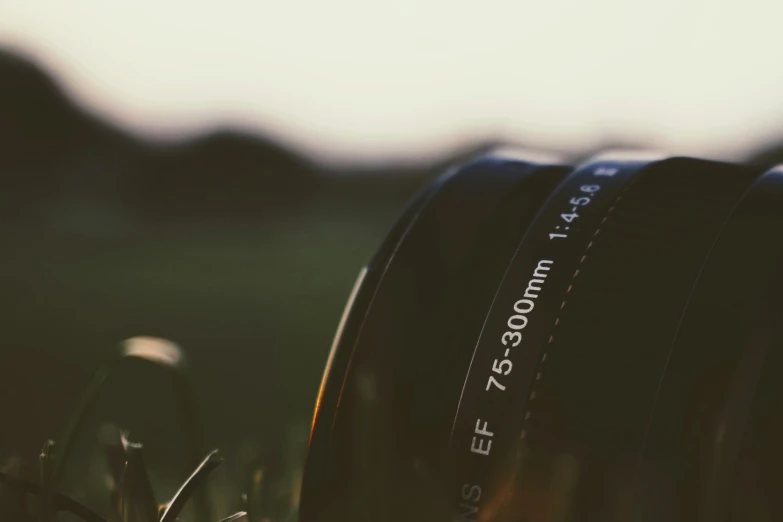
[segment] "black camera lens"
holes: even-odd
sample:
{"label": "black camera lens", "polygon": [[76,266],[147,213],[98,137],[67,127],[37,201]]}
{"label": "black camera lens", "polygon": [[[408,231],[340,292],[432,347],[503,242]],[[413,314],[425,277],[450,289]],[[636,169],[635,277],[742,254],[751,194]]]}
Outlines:
{"label": "black camera lens", "polygon": [[357,282],[337,334],[317,400],[299,512],[302,522],[335,521],[649,521],[779,520],[783,429],[777,407],[783,397],[783,273],[783,172],[688,158],[657,159],[629,154],[603,156],[575,168],[503,153],[486,155],[451,170],[423,191],[392,231]]}

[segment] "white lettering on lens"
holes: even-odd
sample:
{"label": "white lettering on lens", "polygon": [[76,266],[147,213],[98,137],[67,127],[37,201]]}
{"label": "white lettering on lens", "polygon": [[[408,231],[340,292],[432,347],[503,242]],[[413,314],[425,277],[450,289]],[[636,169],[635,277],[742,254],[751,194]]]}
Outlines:
{"label": "white lettering on lens", "polygon": [[503,334],[502,339],[502,343],[506,346],[509,340],[515,341],[510,346],[514,347],[518,346],[521,341],[522,337],[521,333],[517,332],[508,332],[508,331]]}
{"label": "white lettering on lens", "polygon": [[482,488],[478,485],[464,484],[461,489],[461,497],[464,502],[460,503],[458,508],[458,512],[454,519],[454,522],[475,522],[479,509],[478,504],[480,500],[482,492]]}
{"label": "white lettering on lens", "polygon": [[[471,447],[471,452],[474,453],[486,456],[490,454],[492,444],[491,440],[484,439],[476,437],[473,437]],[[481,424],[481,420],[477,418],[476,426],[474,432],[475,434],[491,438],[495,434],[487,429],[488,423],[485,421],[482,428]],[[486,441],[486,447],[483,445]]]}
{"label": "white lettering on lens", "polygon": [[459,511],[454,520],[454,522],[475,522],[478,512],[478,506],[466,503],[461,503],[459,506]]}
{"label": "white lettering on lens", "polygon": [[461,492],[462,499],[468,501],[475,503],[479,502],[481,497],[481,487],[477,485],[464,484],[462,487]]}
{"label": "white lettering on lens", "polygon": [[604,176],[613,177],[618,171],[618,169],[613,167],[599,167],[594,170],[593,174],[596,176]]}
{"label": "white lettering on lens", "polygon": [[[548,275],[554,264],[554,260],[542,259],[536,265],[533,271],[533,276],[528,282],[524,294],[524,298],[516,301],[513,306],[514,314],[509,317],[506,324],[509,329],[502,334],[501,341],[504,346],[508,346],[508,342],[513,340],[512,348],[518,346],[522,339],[522,334],[518,331],[526,328],[529,322],[529,315],[535,308],[535,302],[538,298]],[[511,373],[513,366],[511,359],[495,359],[491,371],[505,377]],[[497,377],[489,374],[485,390],[489,391],[494,387],[502,391],[506,391],[506,385],[499,381]],[[510,350],[504,350],[503,355],[510,358]]]}
{"label": "white lettering on lens", "polygon": [[542,279],[547,277],[546,271],[547,272],[550,270],[551,266],[554,262],[553,260],[541,260],[537,265],[533,275],[536,278],[540,278]]}

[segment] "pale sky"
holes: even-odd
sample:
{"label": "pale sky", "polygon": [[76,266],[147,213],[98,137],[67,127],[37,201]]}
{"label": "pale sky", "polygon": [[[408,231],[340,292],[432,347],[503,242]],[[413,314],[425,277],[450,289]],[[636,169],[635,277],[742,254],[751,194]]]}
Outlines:
{"label": "pale sky", "polygon": [[750,0],[736,2],[673,0],[556,0],[522,1],[396,0],[379,3],[368,0],[227,1],[169,0],[0,0],[0,45],[17,47],[49,68],[79,102],[135,132],[165,137],[188,136],[223,124],[267,132],[317,158],[332,162],[430,158],[458,145],[494,136],[531,147],[579,149],[606,138],[627,136],[675,152],[733,159],[762,142],[783,141],[783,2]]}

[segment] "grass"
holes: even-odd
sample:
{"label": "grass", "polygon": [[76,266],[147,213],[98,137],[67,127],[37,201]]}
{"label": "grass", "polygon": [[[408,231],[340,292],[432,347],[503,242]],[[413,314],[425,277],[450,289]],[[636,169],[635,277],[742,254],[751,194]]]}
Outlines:
{"label": "grass", "polygon": [[[4,429],[9,436],[0,446],[0,462],[6,480],[0,487],[0,519],[22,520],[3,516],[10,494],[22,490],[29,522],[39,521],[42,500],[56,508],[82,506],[83,521],[90,511],[111,522],[146,521],[150,515],[148,490],[154,491],[156,511],[161,499],[171,498],[208,450],[204,438],[220,448],[225,461],[194,494],[179,517],[184,522],[213,522],[228,513],[245,511],[252,522],[294,521],[310,413],[325,358],[346,297],[359,269],[369,258],[400,208],[390,205],[360,211],[331,204],[267,223],[171,223],[112,238],[92,238],[20,224],[0,225],[0,233],[8,254],[0,260],[0,282],[8,291],[1,307],[7,326],[2,365],[19,367],[0,382],[13,418],[25,419]],[[80,398],[75,382],[88,382],[91,375],[84,370],[105,354],[105,345],[140,332],[179,340],[188,350],[187,365],[177,369],[139,357],[121,357],[121,349],[113,349]],[[43,482],[28,465],[45,438],[52,437],[54,455],[66,455],[66,464],[48,458]],[[121,509],[121,499],[135,498],[141,514]],[[210,492],[211,507],[201,505],[204,492]],[[99,426],[104,420],[115,423],[114,431]],[[31,377],[38,380],[35,390],[25,389]],[[123,444],[121,428],[131,429]]]}
{"label": "grass", "polygon": [[[100,439],[106,461],[108,492],[112,512],[104,515],[61,492],[66,469],[79,463],[73,462],[74,447],[94,413],[94,409],[109,378],[131,359],[162,368],[169,374],[179,397],[177,416],[186,420],[188,440],[183,442],[193,456],[201,452],[204,438],[199,409],[195,403],[184,353],[180,347],[163,339],[143,337],[136,337],[125,341],[111,351],[106,361],[95,373],[91,382],[86,386],[79,402],[73,410],[59,439],[45,441],[40,456],[40,484],[17,476],[7,468],[0,471],[0,513],[4,520],[23,522],[56,522],[61,513],[68,513],[85,522],[174,522],[187,519],[180,518],[186,505],[193,504],[192,515],[193,522],[212,522],[216,520],[207,483],[208,476],[224,462],[216,450],[209,451],[168,502],[159,503],[150,480],[150,473],[144,458],[144,445],[129,440],[127,434],[117,429],[104,429]],[[286,522],[294,520],[296,515],[296,503],[289,503],[290,510],[273,520],[266,516],[260,486],[264,480],[264,462],[256,462],[246,492],[237,495],[237,499],[249,507],[253,504],[251,512],[240,511],[219,520],[226,522],[245,520],[252,522]],[[290,470],[283,482],[288,486],[287,495],[296,499],[298,482],[295,478],[301,470]],[[295,455],[293,460],[300,462],[299,456]],[[253,511],[259,515],[254,520]]]}

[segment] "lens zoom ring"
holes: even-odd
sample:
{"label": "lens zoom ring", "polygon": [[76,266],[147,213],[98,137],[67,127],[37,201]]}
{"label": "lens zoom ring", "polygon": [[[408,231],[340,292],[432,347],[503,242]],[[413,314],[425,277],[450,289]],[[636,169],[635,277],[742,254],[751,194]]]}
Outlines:
{"label": "lens zoom ring", "polygon": [[553,326],[549,344],[527,412],[526,439],[531,448],[544,447],[578,456],[584,465],[582,472],[596,479],[574,499],[584,513],[604,513],[611,500],[601,493],[609,490],[605,480],[630,481],[657,388],[679,322],[691,290],[717,234],[742,194],[759,173],[743,167],[689,159],[671,159],[648,166],[614,204],[588,247],[564,299],[562,309]]}

